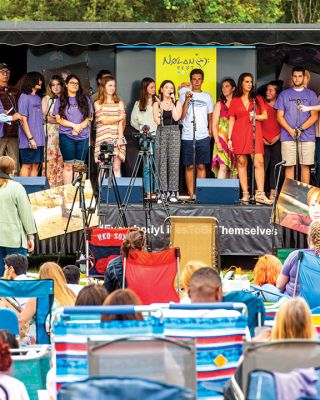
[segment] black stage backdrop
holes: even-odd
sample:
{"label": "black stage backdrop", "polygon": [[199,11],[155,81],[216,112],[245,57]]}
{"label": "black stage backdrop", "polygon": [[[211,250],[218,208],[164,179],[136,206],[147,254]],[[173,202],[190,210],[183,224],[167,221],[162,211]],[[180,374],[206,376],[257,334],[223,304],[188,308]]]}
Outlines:
{"label": "black stage backdrop", "polygon": [[[272,252],[272,227],[270,223],[271,208],[266,206],[220,206],[188,205],[175,205],[170,207],[171,215],[190,216],[213,216],[217,218],[219,222],[219,250],[221,255],[232,255],[257,256]],[[159,250],[163,248],[164,238],[164,228],[163,224],[166,215],[163,209],[160,205],[154,205],[151,214],[151,224],[150,229],[153,250]],[[62,237],[58,237],[36,243],[36,254],[42,254],[57,253],[61,247]],[[136,205],[129,208],[126,215],[129,226],[135,226],[145,228],[145,215],[141,207]],[[77,232],[72,234],[67,235],[66,247],[67,253],[73,253],[78,249],[81,233]],[[116,206],[109,206],[109,224],[114,227],[119,215]],[[283,247],[283,228],[277,227],[275,232],[276,244],[277,249]],[[292,235],[287,232],[285,247],[301,247],[297,240],[292,244]]]}

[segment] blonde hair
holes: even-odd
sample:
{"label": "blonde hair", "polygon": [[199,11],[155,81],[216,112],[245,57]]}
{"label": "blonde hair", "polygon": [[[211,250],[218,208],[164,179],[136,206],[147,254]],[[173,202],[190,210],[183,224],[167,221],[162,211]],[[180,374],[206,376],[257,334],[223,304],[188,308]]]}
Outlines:
{"label": "blonde hair", "polygon": [[261,286],[266,283],[274,285],[282,267],[281,261],[276,257],[268,254],[260,257],[255,265],[253,272],[253,283],[259,286]]}
{"label": "blonde hair", "polygon": [[[101,82],[98,88],[98,102],[100,105],[106,102],[106,91],[105,87],[107,83],[111,81],[115,81],[115,78],[111,76],[107,76],[103,78],[102,77]],[[120,99],[116,92],[112,95],[112,99],[115,104],[119,103],[120,101]]]}
{"label": "blonde hair", "polygon": [[54,282],[54,298],[58,304],[58,305],[62,307],[67,306],[75,306],[76,295],[74,293],[67,285],[66,279],[62,269],[57,263],[53,262],[46,262],[40,267],[39,272],[39,279],[52,279]]}
{"label": "blonde hair", "polygon": [[[8,156],[3,156],[1,157],[0,158],[0,172],[3,173],[8,174],[8,175],[13,173],[15,169],[15,160]],[[7,183],[8,179],[4,178],[0,178],[0,187],[6,184]]]}
{"label": "blonde hair", "polygon": [[316,199],[315,199],[317,203],[320,203],[320,188],[314,187],[310,189],[307,194],[307,204],[310,205],[311,199],[312,197],[316,195]]}
{"label": "blonde hair", "polygon": [[192,261],[187,262],[184,267],[181,274],[181,288],[184,289],[184,290],[186,294],[188,290],[190,285],[190,279],[193,273],[199,269],[202,268],[206,267],[206,264],[203,263],[199,261],[192,260]]}
{"label": "blonde hair", "polygon": [[316,221],[317,222],[313,222],[310,226],[308,237],[308,241],[309,247],[313,247],[317,256],[320,256],[320,222]]}
{"label": "blonde hair", "polygon": [[314,339],[315,335],[315,331],[310,310],[305,300],[299,297],[291,299],[281,305],[276,315],[275,322],[271,335],[271,340],[288,339]]}

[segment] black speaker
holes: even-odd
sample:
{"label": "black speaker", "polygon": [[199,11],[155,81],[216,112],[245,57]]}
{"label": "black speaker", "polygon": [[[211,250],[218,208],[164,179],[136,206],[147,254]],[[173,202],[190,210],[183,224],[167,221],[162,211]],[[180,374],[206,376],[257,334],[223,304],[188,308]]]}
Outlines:
{"label": "black speaker", "polygon": [[230,205],[239,204],[239,179],[197,179],[196,196],[196,201],[201,204],[222,205]]}
{"label": "black speaker", "polygon": [[[142,178],[136,178],[132,190],[129,200],[129,204],[135,204],[143,202],[143,195]],[[131,178],[126,177],[116,178],[116,180],[120,195],[121,203],[123,203],[128,187]],[[101,195],[101,201],[100,199],[101,204],[106,203],[107,197],[108,184],[108,180],[104,179],[102,184]],[[113,186],[109,190],[109,204],[116,204],[116,199]]]}
{"label": "black speaker", "polygon": [[27,193],[28,194],[49,189],[49,184],[46,178],[47,177],[13,177],[12,179],[17,182],[18,182],[23,185]]}

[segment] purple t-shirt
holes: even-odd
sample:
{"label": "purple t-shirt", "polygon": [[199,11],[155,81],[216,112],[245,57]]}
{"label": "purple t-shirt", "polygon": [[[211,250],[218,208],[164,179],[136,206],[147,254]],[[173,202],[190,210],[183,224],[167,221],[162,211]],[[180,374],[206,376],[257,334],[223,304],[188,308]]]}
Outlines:
{"label": "purple t-shirt", "polygon": [[[287,122],[291,128],[299,127],[311,116],[310,112],[303,112],[297,109],[298,104],[309,106],[313,106],[318,104],[317,97],[316,93],[312,89],[305,88],[301,91],[298,91],[292,88],[290,88],[281,92],[278,97],[276,103],[274,107],[275,109],[284,111],[284,117]],[[315,125],[313,125],[303,132],[300,137],[300,141],[313,142],[315,141]],[[281,126],[281,141],[293,141],[293,139],[289,133]]]}
{"label": "purple t-shirt", "polygon": [[[77,102],[76,97],[69,97],[69,106],[66,107],[65,116],[67,120],[71,122],[76,124],[80,124],[84,119],[83,115],[79,109]],[[81,140],[85,139],[89,137],[90,129],[90,125],[86,128],[79,133],[81,134],[76,135],[72,135],[72,128],[59,125],[59,134],[64,134],[75,140]],[[59,113],[60,103],[60,99],[57,99],[52,113],[53,117]],[[93,114],[93,108],[90,99],[86,97],[89,105],[90,113]]]}
{"label": "purple t-shirt", "polygon": [[[296,250],[289,254],[289,255],[285,261],[281,271],[281,273],[285,276],[289,277],[289,280],[285,287],[285,289],[284,293],[292,297],[293,296],[295,279],[296,278],[298,263],[297,257],[300,250]],[[302,251],[311,255],[316,256],[314,250],[312,249],[305,249]],[[300,284],[298,280],[297,287],[297,291],[296,295],[300,293]]]}
{"label": "purple t-shirt", "polygon": [[[45,142],[45,134],[43,122],[42,109],[41,98],[37,95],[28,94],[22,93],[19,99],[18,104],[18,110],[20,114],[27,117],[27,121],[32,135],[38,147],[40,146],[44,146]],[[29,142],[25,133],[21,125],[19,127],[19,148],[24,149],[29,148]]]}

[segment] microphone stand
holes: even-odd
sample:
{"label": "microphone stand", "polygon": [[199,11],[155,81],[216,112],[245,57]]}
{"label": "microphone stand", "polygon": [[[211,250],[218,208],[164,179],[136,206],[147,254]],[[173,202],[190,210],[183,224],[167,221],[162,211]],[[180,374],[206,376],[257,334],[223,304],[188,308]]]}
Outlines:
{"label": "microphone stand", "polygon": [[253,103],[253,111],[252,109],[253,114],[252,121],[251,119],[252,124],[253,138],[252,159],[252,167],[251,186],[251,193],[249,201],[249,203],[253,205],[256,204],[255,195],[255,158],[256,138],[256,99],[255,97],[252,99]]}
{"label": "microphone stand", "polygon": [[193,151],[192,155],[193,165],[193,181],[194,195],[195,200],[196,198],[196,178],[197,174],[196,167],[196,129],[197,131],[196,124],[196,119],[195,112],[194,101],[195,100],[191,99],[191,104],[193,116],[192,124],[193,126],[193,138],[192,147]]}
{"label": "microphone stand", "polygon": [[279,195],[279,186],[282,169],[285,164],[285,160],[275,165],[275,175],[276,173],[276,169],[278,166],[278,173],[276,181],[274,196],[274,197],[270,219],[270,223],[272,226],[272,231],[271,235],[272,239],[272,254],[276,255],[275,254],[275,228],[277,216],[277,212],[278,210],[277,206]]}
{"label": "microphone stand", "polygon": [[301,99],[297,99],[296,104],[297,102],[297,106],[296,125],[294,137],[294,140],[296,144],[296,156],[295,175],[295,179],[298,180],[299,180],[299,159],[298,140],[299,142],[298,130],[300,127],[300,111],[299,107],[301,103]]}
{"label": "microphone stand", "polygon": [[54,103],[55,98],[54,97],[50,97],[49,102],[51,99],[51,103],[49,105],[47,112],[45,116],[45,151],[44,155],[45,171],[45,176],[47,179],[47,156],[48,138],[48,116],[52,107]]}

